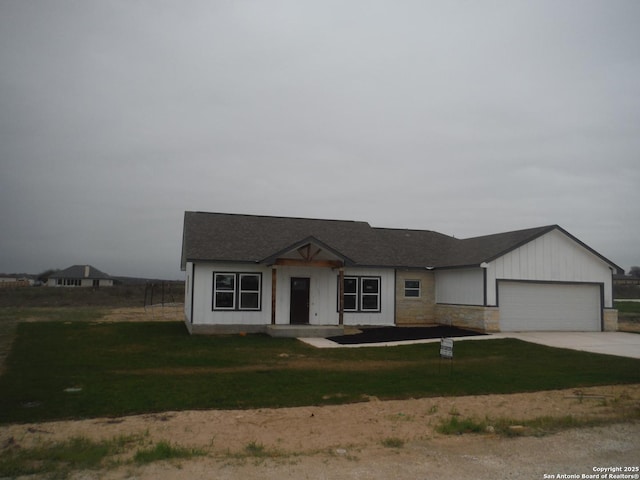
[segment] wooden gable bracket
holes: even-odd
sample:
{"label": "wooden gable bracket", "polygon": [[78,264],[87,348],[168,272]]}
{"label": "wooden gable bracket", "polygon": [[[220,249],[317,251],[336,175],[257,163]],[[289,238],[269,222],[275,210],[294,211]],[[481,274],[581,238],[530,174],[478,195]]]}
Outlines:
{"label": "wooden gable bracket", "polygon": [[319,254],[322,252],[322,248],[317,248],[315,252],[313,254],[311,251],[311,245],[310,243],[308,244],[303,246],[297,249],[297,251],[299,254],[304,260],[309,262],[314,260],[317,256]]}

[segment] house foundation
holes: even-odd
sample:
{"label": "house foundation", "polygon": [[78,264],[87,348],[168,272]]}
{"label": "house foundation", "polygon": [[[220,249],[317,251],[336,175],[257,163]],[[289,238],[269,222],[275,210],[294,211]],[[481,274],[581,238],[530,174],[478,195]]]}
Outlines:
{"label": "house foundation", "polygon": [[460,305],[438,304],[435,308],[437,321],[439,324],[480,331],[489,333],[500,331],[500,320],[499,309],[496,307],[472,306],[468,305]]}
{"label": "house foundation", "polygon": [[618,309],[603,309],[603,331],[618,331]]}

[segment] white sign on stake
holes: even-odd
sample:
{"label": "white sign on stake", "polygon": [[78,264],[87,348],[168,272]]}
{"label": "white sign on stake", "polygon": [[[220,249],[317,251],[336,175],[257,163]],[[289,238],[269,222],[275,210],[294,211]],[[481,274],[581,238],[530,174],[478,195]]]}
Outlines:
{"label": "white sign on stake", "polygon": [[449,338],[441,338],[440,353],[441,358],[453,359],[453,348],[454,344],[453,339]]}

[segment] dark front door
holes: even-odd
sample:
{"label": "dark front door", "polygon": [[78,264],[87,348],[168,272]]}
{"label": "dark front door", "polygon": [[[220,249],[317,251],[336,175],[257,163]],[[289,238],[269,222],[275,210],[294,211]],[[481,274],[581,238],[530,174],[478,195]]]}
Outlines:
{"label": "dark front door", "polygon": [[309,324],[309,302],[310,278],[298,277],[291,277],[291,284],[290,307],[290,324]]}

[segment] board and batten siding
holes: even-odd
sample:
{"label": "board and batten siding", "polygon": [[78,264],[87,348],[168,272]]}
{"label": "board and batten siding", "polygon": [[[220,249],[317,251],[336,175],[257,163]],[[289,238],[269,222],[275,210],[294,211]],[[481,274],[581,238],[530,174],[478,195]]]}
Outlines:
{"label": "board and batten siding", "polygon": [[[338,325],[339,321],[338,304],[338,270],[309,267],[283,267],[277,267],[277,291],[276,324],[290,324],[290,292],[291,278],[298,277],[305,277],[310,278],[309,313],[309,325]],[[380,312],[360,312],[356,313],[344,312],[343,323],[347,325],[374,325],[385,326],[394,324],[394,312],[395,308],[394,295],[395,284],[394,279],[394,271],[390,269],[345,268],[344,276],[379,277],[381,281],[380,286]]]}
{"label": "board and batten siding", "polygon": [[[276,324],[290,324],[291,279],[296,277],[309,278],[309,325],[338,325],[338,312],[333,308],[336,303],[335,297],[337,289],[337,272],[330,269],[307,267],[293,267],[279,266],[277,269]],[[263,297],[271,299],[271,289],[267,292],[263,292]]]}
{"label": "board and batten siding", "polygon": [[[393,326],[395,323],[395,273],[394,269],[353,268],[345,268],[344,276],[380,277],[381,281],[380,288],[380,312],[374,312],[370,313],[362,312],[356,313],[348,312],[344,312],[344,325],[383,326]],[[334,291],[334,298],[333,305],[337,311],[337,275]]]}
{"label": "board and batten siding", "polygon": [[435,271],[436,287],[436,303],[443,304],[474,305],[484,305],[484,271],[480,268],[473,268],[469,269],[456,269]]}
{"label": "board and batten siding", "polygon": [[558,230],[553,230],[538,238],[488,263],[486,270],[487,280],[487,305],[497,305],[497,280],[518,280],[587,283],[604,283],[604,308],[612,308],[612,271],[606,262]]}
{"label": "board and batten siding", "polygon": [[[194,266],[190,261],[186,266],[187,276],[187,287],[185,291],[185,315],[188,321],[198,325],[271,325],[272,268],[268,266],[237,263],[198,263]],[[277,266],[276,271],[276,324],[290,324],[291,279],[295,277],[310,278],[309,311],[309,325],[339,325],[338,302],[338,270],[326,268]],[[212,310],[213,293],[213,272],[254,273],[262,273],[261,311],[228,311]],[[380,298],[381,311],[373,313],[356,313],[344,312],[344,325],[394,325],[395,295],[394,271],[390,269],[345,269],[345,276],[364,276],[381,277]]]}
{"label": "board and batten siding", "polygon": [[[193,289],[193,305],[191,313],[194,324],[205,325],[261,325],[270,324],[271,320],[271,269],[264,266],[248,264],[218,263],[196,263],[189,287]],[[212,307],[213,293],[213,272],[246,273],[262,273],[261,287],[262,293],[261,311],[214,311]],[[191,298],[186,297],[184,302],[191,302]],[[187,264],[187,271],[189,271],[190,264]]]}

